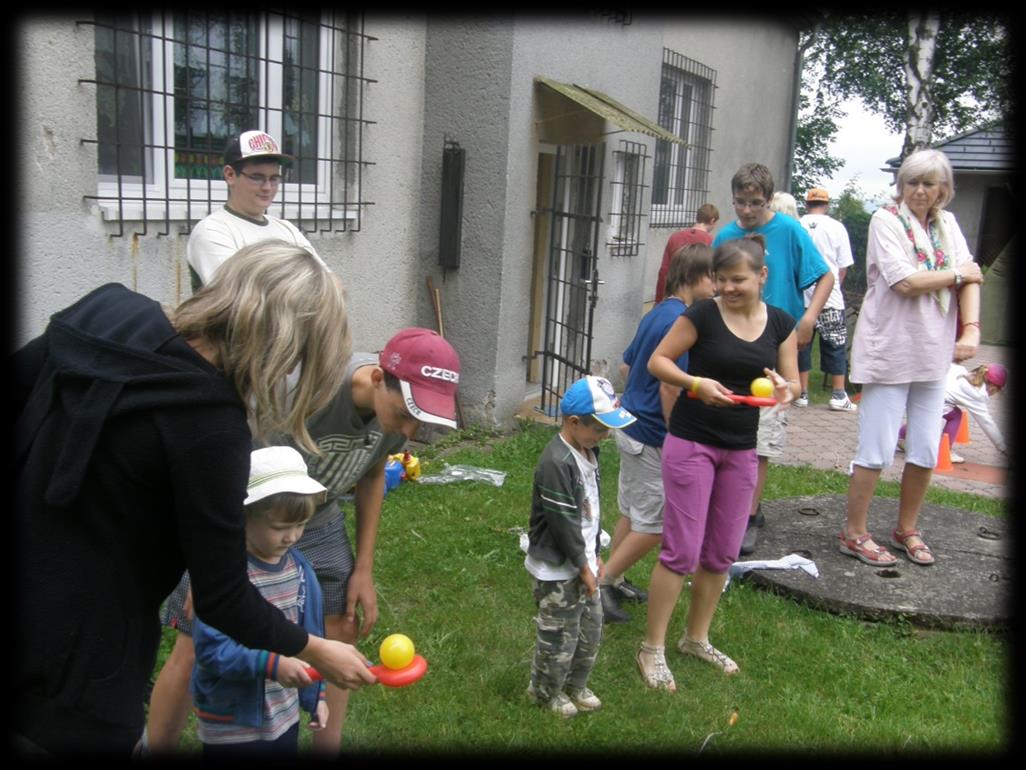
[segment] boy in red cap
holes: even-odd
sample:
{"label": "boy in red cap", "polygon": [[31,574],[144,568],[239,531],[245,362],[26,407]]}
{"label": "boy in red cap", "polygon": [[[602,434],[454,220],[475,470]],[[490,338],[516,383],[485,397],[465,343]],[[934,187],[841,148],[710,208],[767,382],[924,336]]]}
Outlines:
{"label": "boy in red cap", "polygon": [[[425,328],[410,327],[393,335],[379,355],[363,352],[353,352],[341,388],[331,402],[307,421],[307,430],[321,452],[315,456],[300,449],[312,477],[327,488],[325,501],[317,508],[296,548],[311,562],[323,590],[325,634],[328,639],[347,639],[351,644],[372,631],[378,616],[373,571],[375,542],[385,490],[385,466],[388,456],[401,450],[424,422],[456,428],[456,401],[461,365],[456,351],[440,334]],[[180,632],[174,650],[155,685],[153,701],[161,700],[159,713],[174,715],[181,698],[188,705],[188,675],[180,670],[191,671],[194,654],[190,638],[191,624],[184,607],[188,586],[187,576],[169,599],[161,621]],[[350,691],[327,685],[328,722],[325,729],[313,734],[312,748],[319,754],[338,755]],[[182,712],[180,724],[160,727],[161,745],[153,743],[153,706],[151,702],[150,740],[154,750],[176,742],[184,727],[187,710]],[[343,503],[351,499],[355,513],[356,548],[354,552],[346,530]],[[278,436],[275,442],[295,445],[288,436]]]}

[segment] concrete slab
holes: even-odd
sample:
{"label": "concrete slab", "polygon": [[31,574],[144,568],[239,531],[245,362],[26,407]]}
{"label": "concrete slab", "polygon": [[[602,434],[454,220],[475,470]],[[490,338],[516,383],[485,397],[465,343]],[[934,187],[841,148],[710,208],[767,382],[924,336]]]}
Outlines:
{"label": "concrete slab", "polygon": [[1006,521],[959,509],[925,503],[919,525],[937,560],[933,566],[914,565],[897,549],[889,546],[890,534],[897,521],[897,499],[875,498],[870,506],[869,523],[876,540],[899,558],[891,569],[870,566],[839,552],[837,536],[846,519],[846,497],[839,495],[763,500],[762,508],[766,521],[754,553],[744,556],[744,560],[772,560],[794,552],[814,560],[820,573],[817,579],[800,570],[753,570],[746,575],[752,582],[829,612],[877,620],[902,616],[917,625],[935,628],[1004,628],[1010,623],[1012,578],[1011,530]]}

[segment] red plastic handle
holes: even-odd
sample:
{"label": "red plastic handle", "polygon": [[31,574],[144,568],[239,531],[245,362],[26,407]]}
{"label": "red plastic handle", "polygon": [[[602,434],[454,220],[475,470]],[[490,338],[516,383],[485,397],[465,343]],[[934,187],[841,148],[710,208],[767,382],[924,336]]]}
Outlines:
{"label": "red plastic handle", "polygon": [[[724,394],[736,403],[759,407],[769,406],[773,406],[778,403],[775,398],[751,396],[736,394]],[[698,398],[698,395],[688,390],[688,398]]]}

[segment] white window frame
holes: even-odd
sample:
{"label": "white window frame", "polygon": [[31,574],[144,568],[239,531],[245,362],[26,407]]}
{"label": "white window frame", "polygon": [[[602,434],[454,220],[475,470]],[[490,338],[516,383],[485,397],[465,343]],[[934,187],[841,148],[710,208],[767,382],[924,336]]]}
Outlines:
{"label": "white window frame", "polygon": [[[174,17],[153,13],[149,18],[151,30],[160,30],[160,34],[145,35],[153,73],[140,72],[142,84],[148,88],[143,118],[150,146],[144,153],[144,168],[153,178],[147,183],[134,176],[118,178],[112,175],[99,175],[97,187],[98,205],[105,220],[185,220],[201,218],[227,201],[227,184],[222,180],[191,180],[176,177],[169,180],[167,170],[174,169],[174,44],[166,26],[174,24]],[[352,207],[336,208],[325,202],[331,188],[330,151],[332,96],[334,75],[330,69],[333,42],[329,16],[323,13],[319,27],[318,142],[317,183],[287,182],[274,203],[275,207],[285,206],[285,217],[289,219],[354,219],[357,215]],[[261,127],[280,140],[282,125],[282,106],[280,100],[284,59],[284,20],[279,14],[262,14],[260,35],[259,112]]]}
{"label": "white window frame", "polygon": [[[611,204],[606,244],[612,256],[636,256],[640,251],[642,226],[644,187],[643,182],[646,153],[632,150],[625,144],[622,148],[613,152],[614,164],[614,172],[610,180],[611,192]],[[633,196],[633,208],[625,205],[629,196]],[[629,228],[632,217],[636,224],[633,234]],[[625,224],[628,231],[624,237]]]}
{"label": "white window frame", "polygon": [[[694,213],[688,203],[694,203],[695,193],[707,194],[708,179],[695,179],[700,165],[707,165],[707,160],[696,163],[696,153],[707,153],[711,151],[710,143],[712,130],[714,81],[664,60],[661,71],[660,89],[664,80],[671,80],[675,87],[672,117],[668,121],[660,114],[660,125],[683,140],[686,145],[670,142],[658,142],[668,147],[667,159],[661,164],[659,144],[653,162],[653,177],[651,226],[677,226],[668,223],[676,222],[682,226],[685,219],[690,220]],[[664,162],[666,169],[665,191],[655,186]],[[703,122],[700,126],[694,116],[696,110]],[[666,200],[661,203],[655,202],[662,196]],[[704,135],[703,141],[695,141]]]}

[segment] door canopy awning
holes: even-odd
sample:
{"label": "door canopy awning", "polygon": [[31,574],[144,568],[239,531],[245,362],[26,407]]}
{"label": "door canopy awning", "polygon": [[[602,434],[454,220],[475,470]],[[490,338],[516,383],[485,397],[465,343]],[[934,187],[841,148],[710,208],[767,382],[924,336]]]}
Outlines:
{"label": "door canopy awning", "polygon": [[534,81],[545,87],[539,90],[539,105],[542,118],[538,123],[542,140],[558,143],[584,143],[601,141],[605,122],[611,123],[626,131],[643,133],[658,139],[686,146],[686,142],[679,137],[603,93],[580,85],[563,83],[541,76],[536,76]]}

